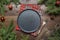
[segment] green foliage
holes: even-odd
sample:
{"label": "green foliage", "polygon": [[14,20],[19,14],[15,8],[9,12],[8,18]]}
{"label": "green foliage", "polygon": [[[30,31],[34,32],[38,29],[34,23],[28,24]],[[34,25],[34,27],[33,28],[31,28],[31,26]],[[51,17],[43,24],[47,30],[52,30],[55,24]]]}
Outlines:
{"label": "green foliage", "polygon": [[19,3],[19,0],[13,0],[11,1],[15,3],[15,4]]}
{"label": "green foliage", "polygon": [[5,7],[4,5],[7,5],[11,3],[12,2],[16,3],[15,4],[19,2],[19,0],[0,0],[0,15],[1,13],[4,17]]}
{"label": "green foliage", "polygon": [[13,33],[14,27],[13,22],[12,20],[10,24],[7,28],[4,23],[0,23],[2,26],[1,25],[2,28],[0,30],[0,40],[16,40],[16,35],[14,31]]}
{"label": "green foliage", "polygon": [[56,5],[56,0],[45,0],[47,1],[43,0],[40,0],[39,3],[45,4],[47,6],[47,10],[46,13],[54,15],[59,15],[60,13],[60,5],[58,8]]}
{"label": "green foliage", "polygon": [[5,5],[10,3],[10,0],[0,0],[0,5]]}
{"label": "green foliage", "polygon": [[18,1],[20,0],[0,0],[0,5],[7,5],[11,3],[11,2],[16,3],[20,2]]}
{"label": "green foliage", "polygon": [[56,0],[47,0],[45,3],[47,6],[52,5],[54,6],[56,2]]}
{"label": "green foliage", "polygon": [[5,8],[1,3],[0,6],[0,15],[1,13],[3,17],[4,16]]}
{"label": "green foliage", "polygon": [[52,7],[53,8],[49,7],[48,8],[46,12],[49,14],[58,15],[60,14],[60,7],[58,8],[54,7],[56,8]]}
{"label": "green foliage", "polygon": [[46,12],[49,14],[55,15],[59,15],[60,13],[60,7],[58,7],[54,4],[56,4],[56,0],[48,0],[46,3],[46,5],[48,8]]}
{"label": "green foliage", "polygon": [[38,3],[38,4],[42,4],[44,0],[39,0]]}

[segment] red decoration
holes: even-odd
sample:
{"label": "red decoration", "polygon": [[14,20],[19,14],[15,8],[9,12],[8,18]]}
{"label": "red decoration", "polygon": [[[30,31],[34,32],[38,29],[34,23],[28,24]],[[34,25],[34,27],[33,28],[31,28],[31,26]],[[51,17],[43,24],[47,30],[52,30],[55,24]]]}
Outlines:
{"label": "red decoration", "polygon": [[40,6],[36,5],[33,5],[32,8],[32,9],[36,10],[40,10],[39,9]]}
{"label": "red decoration", "polygon": [[19,12],[23,11],[25,8],[25,4],[21,4]]}
{"label": "red decoration", "polygon": [[2,16],[0,19],[1,22],[4,22],[5,20],[4,16],[3,18]]}
{"label": "red decoration", "polygon": [[19,12],[23,11],[26,7],[27,6],[34,10],[39,10],[40,6],[35,4],[21,4]]}
{"label": "red decoration", "polygon": [[60,1],[57,1],[56,4],[59,5],[60,5]]}
{"label": "red decoration", "polygon": [[35,37],[37,36],[37,33],[35,32],[30,34]]}
{"label": "red decoration", "polygon": [[21,29],[17,26],[16,25],[16,30],[19,31]]}
{"label": "red decoration", "polygon": [[10,4],[11,5],[8,5],[9,10],[12,10],[13,8],[14,7]]}

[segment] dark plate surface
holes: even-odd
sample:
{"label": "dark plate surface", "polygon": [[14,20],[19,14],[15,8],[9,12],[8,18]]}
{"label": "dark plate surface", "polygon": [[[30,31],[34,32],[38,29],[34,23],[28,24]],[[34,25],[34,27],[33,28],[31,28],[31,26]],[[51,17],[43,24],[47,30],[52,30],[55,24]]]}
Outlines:
{"label": "dark plate surface", "polygon": [[39,13],[36,11],[31,9],[27,9],[23,11],[19,14],[17,22],[20,29],[25,32],[29,33],[34,32],[39,29],[39,28],[41,24],[39,23],[41,23],[41,19]]}

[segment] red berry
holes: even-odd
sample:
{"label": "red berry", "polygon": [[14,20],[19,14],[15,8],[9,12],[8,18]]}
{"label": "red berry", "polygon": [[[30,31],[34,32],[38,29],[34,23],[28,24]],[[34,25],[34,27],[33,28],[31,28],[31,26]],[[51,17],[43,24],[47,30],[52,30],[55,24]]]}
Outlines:
{"label": "red berry", "polygon": [[17,25],[15,29],[18,31],[20,30],[20,29]]}
{"label": "red berry", "polygon": [[5,20],[4,16],[3,18],[2,16],[0,19],[1,22],[4,22]]}
{"label": "red berry", "polygon": [[31,33],[32,36],[36,37],[37,35],[37,33]]}
{"label": "red berry", "polygon": [[56,4],[59,5],[60,3],[60,1],[57,1]]}
{"label": "red berry", "polygon": [[13,6],[12,5],[8,5],[9,10],[12,10],[13,8]]}

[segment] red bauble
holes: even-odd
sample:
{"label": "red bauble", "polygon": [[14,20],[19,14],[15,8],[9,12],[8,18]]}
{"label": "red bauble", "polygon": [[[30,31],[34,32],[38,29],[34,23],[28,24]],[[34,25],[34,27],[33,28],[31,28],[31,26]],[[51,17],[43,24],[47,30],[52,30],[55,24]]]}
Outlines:
{"label": "red bauble", "polygon": [[12,10],[13,8],[14,7],[10,4],[11,5],[8,5],[9,10]]}
{"label": "red bauble", "polygon": [[18,31],[20,31],[20,29],[17,25],[15,29]]}
{"label": "red bauble", "polygon": [[5,21],[5,18],[4,17],[0,17],[0,21],[3,22]]}
{"label": "red bauble", "polygon": [[31,33],[32,36],[36,37],[37,35],[36,31],[35,33]]}
{"label": "red bauble", "polygon": [[59,5],[60,5],[60,1],[57,1],[56,4]]}

